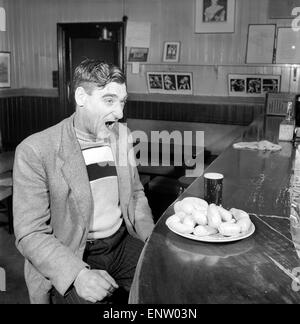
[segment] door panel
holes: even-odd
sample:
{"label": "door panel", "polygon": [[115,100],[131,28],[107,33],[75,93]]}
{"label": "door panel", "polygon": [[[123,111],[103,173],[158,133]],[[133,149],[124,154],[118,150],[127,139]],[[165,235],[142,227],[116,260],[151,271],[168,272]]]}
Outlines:
{"label": "door panel", "polygon": [[96,39],[84,38],[72,38],[71,41],[71,54],[72,59],[71,66],[72,66],[71,70],[73,74],[75,68],[80,62],[86,58],[100,59],[108,63],[112,63],[113,64],[118,65],[118,49],[115,43],[111,42],[100,41]]}
{"label": "door panel", "polygon": [[[58,24],[58,56],[59,78],[59,93],[61,112],[61,119],[65,118],[70,115],[75,111],[75,105],[72,92],[72,80],[75,67],[85,58],[90,58],[99,59],[118,66],[124,71],[124,38],[125,20],[124,22],[100,23],[82,23]],[[110,32],[111,36],[110,40],[102,40],[101,35],[102,27],[106,27]]]}

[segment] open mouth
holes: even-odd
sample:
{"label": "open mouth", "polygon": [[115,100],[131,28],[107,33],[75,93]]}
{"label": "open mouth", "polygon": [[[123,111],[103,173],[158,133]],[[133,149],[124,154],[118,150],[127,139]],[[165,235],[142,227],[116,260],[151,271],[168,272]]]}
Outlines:
{"label": "open mouth", "polygon": [[106,122],[105,123],[106,127],[110,130],[112,129],[115,124],[115,121],[108,121]]}

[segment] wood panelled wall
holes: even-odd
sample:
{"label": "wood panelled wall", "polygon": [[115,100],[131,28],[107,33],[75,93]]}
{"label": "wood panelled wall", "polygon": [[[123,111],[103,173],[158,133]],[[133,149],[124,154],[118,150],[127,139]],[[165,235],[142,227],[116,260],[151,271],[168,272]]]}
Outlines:
{"label": "wood panelled wall", "polygon": [[[228,96],[227,77],[228,73],[249,73],[278,74],[282,75],[282,91],[300,92],[299,83],[300,68],[298,65],[298,74],[295,82],[292,77],[292,67],[288,65],[245,65],[248,28],[248,24],[254,24],[275,23],[279,26],[290,26],[291,20],[274,20],[268,19],[268,5],[270,0],[236,0],[236,26],[234,34],[194,34],[194,28],[195,0],[63,0],[1,0],[7,12],[7,32],[2,32],[0,36],[0,50],[11,51],[12,55],[12,88],[52,88],[52,71],[57,70],[56,27],[57,22],[86,22],[109,21],[121,21],[123,15],[127,15],[130,21],[144,21],[152,23],[152,30],[150,50],[148,62],[140,66],[140,74],[131,74],[131,64],[127,64],[127,71],[129,91],[133,93],[148,93],[145,75],[147,71],[176,71],[193,72],[194,80],[194,95]],[[164,41],[181,41],[180,63],[171,65],[163,63],[162,56]]]}
{"label": "wood panelled wall", "polygon": [[[0,32],[0,51],[11,51],[11,93],[0,90],[0,126],[3,136],[3,141],[7,148],[16,146],[22,139],[31,134],[54,124],[66,116],[62,116],[57,103],[57,97],[47,96],[47,91],[52,88],[52,71],[57,69],[57,38],[56,33],[57,23],[68,22],[88,22],[121,21],[124,15],[128,16],[129,21],[142,21],[151,23],[151,41],[148,62],[141,65],[139,74],[131,74],[131,63],[127,64],[128,91],[139,99],[129,101],[126,111],[127,117],[181,121],[218,122],[246,125],[258,114],[263,111],[263,100],[259,102],[238,99],[232,102],[221,99],[228,96],[227,77],[229,73],[270,74],[278,74],[282,76],[282,91],[300,92],[300,66],[296,66],[298,74],[294,82],[292,75],[292,65],[251,65],[245,64],[248,28],[248,24],[261,24],[272,23],[281,26],[290,26],[291,20],[268,20],[268,7],[270,0],[236,0],[236,15],[235,34],[194,34],[195,0],[44,0],[0,0],[0,5],[5,8],[7,17],[7,32]],[[193,72],[194,97],[174,96],[171,101],[162,96],[160,100],[146,100],[147,88],[146,71],[166,71]],[[176,64],[167,64],[162,62],[162,54],[165,41],[180,41],[181,45],[180,61]],[[203,96],[221,97],[217,104],[207,100],[203,100]]]}
{"label": "wood panelled wall", "polygon": [[232,105],[228,104],[209,104],[205,103],[197,104],[190,103],[190,104],[160,102],[138,101],[129,101],[126,107],[124,115],[128,118],[145,119],[157,120],[176,121],[207,123],[213,123],[235,125],[247,126],[258,116],[264,112],[264,104],[255,104],[251,105],[247,104]]}
{"label": "wood panelled wall", "polygon": [[32,134],[55,124],[62,119],[58,104],[58,98],[48,97],[35,97],[19,96],[17,97],[0,98],[0,128],[2,136],[3,147],[7,150],[14,149],[23,139]]}
{"label": "wood panelled wall", "polygon": [[[200,104],[192,103],[178,103],[154,101],[129,100],[126,106],[124,114],[125,118],[131,118],[190,122],[209,123],[216,123],[236,125],[247,125],[251,123],[253,119],[264,111],[264,104],[242,104],[237,105],[228,103],[224,104],[218,104],[204,103]],[[68,116],[63,115],[59,108],[58,102],[58,98],[52,97],[42,97],[18,96],[16,97],[0,98],[0,128],[2,136],[3,147],[7,150],[13,149],[24,139],[28,136],[36,132],[40,131],[57,123]]]}

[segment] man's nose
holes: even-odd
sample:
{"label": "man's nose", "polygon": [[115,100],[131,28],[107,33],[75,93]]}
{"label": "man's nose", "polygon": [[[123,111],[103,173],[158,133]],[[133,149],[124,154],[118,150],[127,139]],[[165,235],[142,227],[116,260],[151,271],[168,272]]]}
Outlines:
{"label": "man's nose", "polygon": [[120,102],[115,109],[114,112],[114,116],[118,119],[122,119],[123,117],[123,106]]}

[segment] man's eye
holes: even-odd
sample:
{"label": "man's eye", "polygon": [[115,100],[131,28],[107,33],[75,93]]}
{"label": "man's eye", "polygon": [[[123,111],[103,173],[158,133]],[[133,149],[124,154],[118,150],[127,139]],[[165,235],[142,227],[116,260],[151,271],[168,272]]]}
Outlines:
{"label": "man's eye", "polygon": [[105,98],[105,102],[109,104],[113,104],[114,102],[115,101],[111,98],[107,98],[106,100]]}

